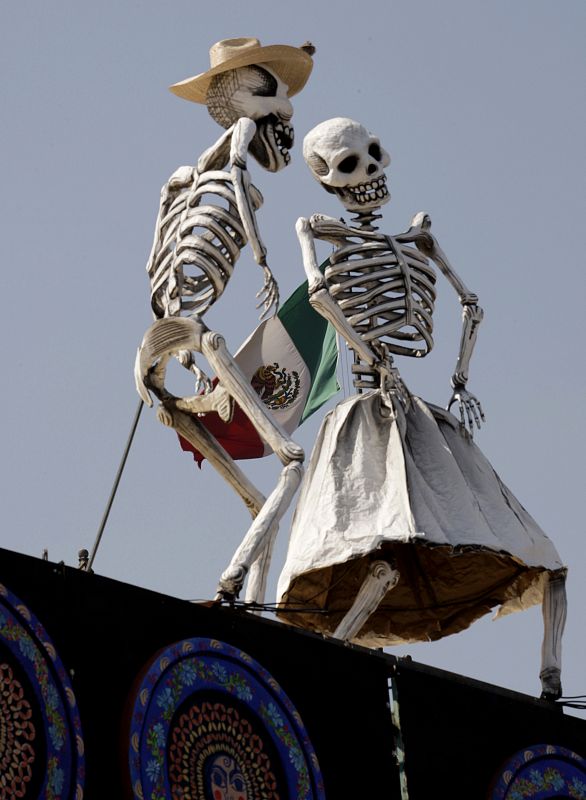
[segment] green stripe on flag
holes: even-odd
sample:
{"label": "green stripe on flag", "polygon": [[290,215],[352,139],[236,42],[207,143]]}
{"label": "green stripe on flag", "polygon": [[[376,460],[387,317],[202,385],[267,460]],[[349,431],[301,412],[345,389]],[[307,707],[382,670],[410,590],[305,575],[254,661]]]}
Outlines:
{"label": "green stripe on flag", "polygon": [[[308,296],[308,285],[307,281],[298,287],[281,308],[277,316],[295,345],[311,374],[311,389],[300,420],[300,424],[325,403],[340,388],[336,379],[337,355],[336,333],[332,325],[311,307]],[[319,267],[323,271],[328,262],[327,260]]]}

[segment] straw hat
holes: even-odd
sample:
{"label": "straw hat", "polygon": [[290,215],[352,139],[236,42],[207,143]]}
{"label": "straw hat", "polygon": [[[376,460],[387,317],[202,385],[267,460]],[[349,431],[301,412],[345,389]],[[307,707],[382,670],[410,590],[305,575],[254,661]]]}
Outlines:
{"label": "straw hat", "polygon": [[265,64],[274,71],[288,87],[288,96],[292,96],[301,91],[311,73],[313,62],[309,52],[301,48],[283,45],[262,46],[257,38],[243,37],[219,41],[210,48],[210,61],[211,67],[208,71],[179,82],[169,87],[172,92],[180,97],[198,103],[205,104],[208,87],[214,76],[235,68],[257,64]]}

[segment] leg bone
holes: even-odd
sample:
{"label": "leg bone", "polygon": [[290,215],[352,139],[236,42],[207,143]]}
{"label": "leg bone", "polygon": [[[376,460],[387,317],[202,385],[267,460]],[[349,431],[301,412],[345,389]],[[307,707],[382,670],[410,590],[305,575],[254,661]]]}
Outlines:
{"label": "leg bone", "polygon": [[348,641],[352,640],[359,632],[368,618],[377,608],[384,597],[398,582],[400,575],[398,571],[392,568],[388,562],[382,560],[373,562],[365,579],[357,594],[353,604],[334,632],[335,637]]}
{"label": "leg bone", "polygon": [[[253,485],[232,459],[210,433],[191,416],[180,411],[172,411],[173,428],[203,454],[220,475],[228,482],[241,498],[249,510],[253,518],[256,518],[267,500]],[[251,564],[249,559],[246,566],[250,565],[245,598],[246,602],[260,604],[264,603],[267,577],[270,565],[274,543],[277,535],[279,526],[276,519],[268,532],[265,543],[259,549],[255,559]],[[245,571],[242,579],[247,576]]]}
{"label": "leg bone", "polygon": [[262,402],[238,366],[233,357],[226,348],[225,341],[221,335],[208,331],[202,336],[201,345],[201,351],[215,371],[221,383],[236,401],[250,420],[263,440],[269,444],[284,465],[292,461],[302,461],[304,457],[303,449],[292,440],[275,420],[271,413]]}
{"label": "leg bone", "polygon": [[246,585],[245,600],[246,603],[256,603],[260,604],[264,602],[266,590],[266,586],[273,550],[279,527],[279,521],[274,521],[267,534],[265,542],[259,554],[251,566],[249,571]]}
{"label": "leg bone", "polygon": [[201,337],[205,327],[199,322],[192,319],[179,317],[170,317],[155,321],[147,331],[139,348],[135,362],[134,374],[137,391],[147,405],[152,406],[152,399],[149,392],[149,388],[163,389],[166,365],[171,355],[186,350],[201,352]]}
{"label": "leg bone", "polygon": [[[201,452],[238,493],[254,516],[259,515],[220,580],[221,595],[237,596],[247,574],[252,567],[246,599],[262,603],[272,548],[278,529],[278,523],[299,484],[303,451],[278,425],[250,385],[227,349],[223,337],[209,331],[199,320],[176,317],[156,321],[146,333],[136,358],[135,375],[138,390],[145,402],[152,405],[149,389],[162,401],[158,414],[160,421],[176,430]],[[285,470],[277,487],[266,502],[221,446],[190,414],[216,410],[223,419],[229,419],[232,412],[232,396],[239,403],[261,436],[277,454],[283,463],[296,469]],[[204,354],[223,384],[209,394],[187,398],[175,398],[164,389],[166,366],[170,356],[182,350],[193,350]]]}
{"label": "leg bone", "polygon": [[205,394],[197,395],[187,398],[180,398],[175,401],[174,405],[179,410],[194,414],[217,412],[221,419],[226,422],[231,421],[233,410],[233,404],[231,396],[221,385],[217,385],[214,390]]}
{"label": "leg bone", "polygon": [[278,523],[287,509],[300,483],[303,471],[303,466],[299,462],[293,461],[283,468],[277,485],[266,501],[243,540],[237,549],[228,567],[222,574],[218,588],[218,598],[238,596],[249,568],[266,546],[275,532],[273,529]]}
{"label": "leg bone", "polygon": [[219,443],[196,419],[185,413],[173,410],[171,414],[172,422],[171,426],[203,455],[223,478],[227,481],[241,498],[253,517],[257,515],[265,502],[265,498],[256,488]]}
{"label": "leg bone", "polygon": [[567,612],[567,601],[565,585],[566,581],[566,570],[561,570],[556,573],[547,575],[542,607],[544,623],[544,636],[541,654],[542,659],[541,664],[540,677],[542,685],[542,699],[556,700],[562,693],[561,678],[561,660],[562,638]]}

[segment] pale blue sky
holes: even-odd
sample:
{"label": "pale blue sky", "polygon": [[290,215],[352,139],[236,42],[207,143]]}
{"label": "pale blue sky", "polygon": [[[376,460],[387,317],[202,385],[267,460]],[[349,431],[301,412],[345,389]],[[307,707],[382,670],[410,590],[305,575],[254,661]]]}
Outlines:
{"label": "pale blue sky", "polygon": [[[135,350],[150,320],[145,262],[150,248],[160,186],[177,166],[194,162],[221,132],[203,108],[178,99],[167,91],[168,84],[207,69],[209,45],[222,38],[252,34],[265,44],[313,42],[317,48],[314,72],[305,90],[294,100],[297,143],[289,169],[271,176],[253,164],[250,172],[266,198],[258,220],[284,297],[304,278],[293,224],[300,214],[341,213],[336,200],[319,189],[303,163],[300,144],[304,133],[325,118],[350,115],[378,134],[393,158],[388,174],[393,200],[384,208],[384,226],[390,233],[404,229],[415,211],[428,210],[439,242],[486,309],[469,385],[484,403],[488,422],[476,439],[511,489],[553,539],[570,570],[568,622],[564,645],[565,694],[585,693],[583,620],[586,595],[584,496],[585,411],[583,226],[586,215],[584,184],[586,4],[581,0],[491,0],[350,3],[188,2],[21,0],[3,6],[0,22],[2,134],[1,180],[3,340],[6,344],[2,406],[3,546],[38,556],[46,546],[52,559],[75,565],[78,548],[91,547],[137,402],[131,373]],[[247,512],[208,465],[199,474],[151,412],[144,414],[95,567],[99,573],[182,597],[208,598],[248,523]],[[394,650],[398,654],[535,695],[539,692],[540,609],[536,609],[492,623],[488,618],[465,632],[438,643]],[[436,349],[426,361],[400,366],[411,388],[432,402],[446,403],[459,339],[459,305],[444,281],[436,321]],[[235,349],[256,324],[255,297],[262,274],[245,252],[228,290],[208,318]],[[280,467],[274,457],[245,467],[265,492],[273,487]],[[300,430],[298,439],[310,451],[322,413]],[[280,534],[271,581],[273,590],[286,547],[287,523]]]}

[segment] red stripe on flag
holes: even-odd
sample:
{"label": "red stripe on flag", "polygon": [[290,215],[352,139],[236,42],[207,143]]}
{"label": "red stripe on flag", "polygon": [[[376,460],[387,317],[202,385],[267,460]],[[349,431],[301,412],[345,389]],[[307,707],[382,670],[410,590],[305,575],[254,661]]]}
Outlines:
{"label": "red stripe on flag", "polygon": [[[217,413],[211,412],[202,417],[198,417],[198,422],[204,426],[233,459],[250,459],[263,457],[265,447],[253,425],[238,405],[234,404],[234,414],[231,422],[227,423],[221,420]],[[194,459],[200,468],[204,457],[195,447],[182,437],[178,436],[181,446],[184,451],[192,453]]]}

